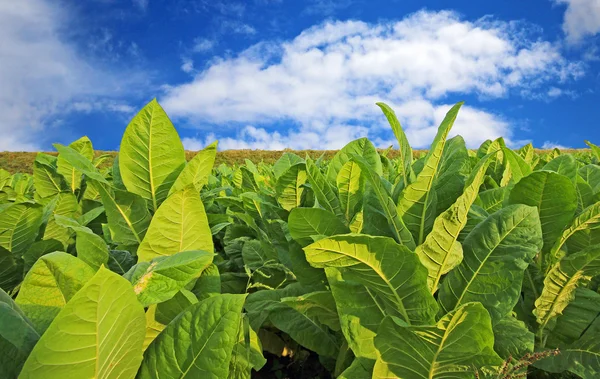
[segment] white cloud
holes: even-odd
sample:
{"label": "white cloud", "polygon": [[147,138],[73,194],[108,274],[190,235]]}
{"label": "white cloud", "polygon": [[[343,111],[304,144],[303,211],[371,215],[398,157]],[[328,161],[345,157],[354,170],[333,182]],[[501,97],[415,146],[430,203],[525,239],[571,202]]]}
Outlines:
{"label": "white cloud", "polygon": [[[555,45],[533,37],[527,38],[527,31],[516,24],[484,19],[473,22],[461,20],[455,13],[421,11],[396,22],[369,24],[360,21],[328,22],[307,29],[291,41],[258,43],[235,57],[215,60],[204,70],[197,73],[191,82],[168,88],[161,102],[170,115],[203,125],[240,123],[253,126],[244,128],[231,140],[223,141],[222,148],[244,143],[253,146],[321,147],[338,146],[357,131],[383,141],[393,138],[374,103],[381,100],[393,105],[413,144],[417,147],[427,146],[440,114],[445,113],[450,98],[460,100],[463,94],[474,94],[484,99],[502,97],[523,91],[547,93],[549,84],[569,81],[582,75],[581,64],[567,62]],[[470,146],[475,146],[485,139],[503,135],[511,138],[510,124],[493,114],[467,106],[456,127]],[[299,125],[295,130],[274,132],[273,127],[286,123]],[[328,140],[324,134],[332,128],[339,131]]]}
{"label": "white cloud", "polygon": [[561,149],[570,149],[570,147],[567,147],[559,144],[555,142],[547,141],[545,141],[542,146],[541,148],[544,149],[552,149],[556,148]]}
{"label": "white cloud", "polygon": [[185,73],[189,73],[193,72],[194,69],[193,62],[190,58],[184,58],[186,57],[182,58],[182,62],[181,70],[185,72]]}
{"label": "white cloud", "polygon": [[196,38],[194,41],[194,46],[192,47],[192,51],[198,53],[205,52],[212,49],[215,45],[215,41],[213,40],[208,39],[204,38]]}
{"label": "white cloud", "polygon": [[236,34],[240,34],[253,35],[257,33],[256,29],[252,26],[243,22],[234,20],[222,20],[219,25],[222,32],[225,33],[227,32]]}
{"label": "white cloud", "polygon": [[[47,145],[48,140],[60,132],[51,128],[55,125],[57,116],[69,112],[85,112],[88,106],[96,110],[100,104],[106,106],[103,110],[122,112],[128,105],[117,102],[100,101],[94,105],[84,105],[85,102],[96,102],[98,98],[110,97],[121,92],[130,82],[128,72],[123,72],[121,76],[116,76],[86,60],[77,52],[75,48],[61,39],[61,28],[67,28],[69,23],[69,12],[61,6],[62,2],[52,2],[44,0],[0,1],[0,33],[2,40],[0,47],[0,150],[37,150]],[[79,101],[79,110],[76,105]]]}
{"label": "white cloud", "polygon": [[583,37],[594,35],[600,32],[600,0],[555,0],[556,3],[562,4],[566,4],[567,8],[565,12],[563,23],[563,29],[567,36],[567,40],[572,43],[578,43]]}

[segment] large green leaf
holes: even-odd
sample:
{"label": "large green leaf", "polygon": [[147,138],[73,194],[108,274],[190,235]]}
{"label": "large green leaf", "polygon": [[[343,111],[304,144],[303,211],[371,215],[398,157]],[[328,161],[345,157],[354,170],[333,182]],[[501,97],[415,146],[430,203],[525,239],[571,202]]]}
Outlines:
{"label": "large green leaf", "polygon": [[360,138],[349,143],[336,153],[327,166],[327,181],[330,183],[335,183],[337,176],[343,165],[355,155],[361,156],[368,163],[369,167],[375,171],[378,175],[382,175],[383,173],[380,157],[372,143],[366,138]]}
{"label": "large green leaf", "polygon": [[580,214],[575,217],[569,226],[564,230],[551,249],[549,254],[550,264],[552,265],[558,261],[560,257],[560,252],[563,247],[572,236],[577,233],[586,230],[596,229],[600,227],[600,201],[584,209]]}
{"label": "large green leaf", "polygon": [[555,325],[547,340],[547,347],[557,347],[564,344],[568,345],[578,340],[600,314],[600,294],[584,287],[578,287],[575,292],[575,297],[567,306],[558,317]]}
{"label": "large green leaf", "polygon": [[468,302],[479,301],[489,312],[494,320],[498,320],[508,314],[514,307],[520,296],[524,271],[542,246],[542,234],[537,211],[534,207],[522,205],[512,205],[491,215],[474,229],[465,240],[463,244],[464,256],[462,263],[449,273],[443,281],[438,299],[444,314]]}
{"label": "large green leaf", "polygon": [[[77,170],[62,154],[58,155],[57,163],[58,173],[64,177],[70,190],[74,193],[76,189],[79,189],[81,185],[82,172]],[[91,162],[93,161],[94,153],[92,143],[88,137],[85,136],[69,144],[69,147],[76,151]]]}
{"label": "large green leaf", "polygon": [[304,162],[304,160],[296,154],[288,152],[286,152],[273,164],[273,172],[276,179],[278,178],[286,171],[292,166],[298,163]]}
{"label": "large green leaf", "polygon": [[53,156],[43,153],[38,153],[33,164],[33,174],[35,190],[38,195],[43,198],[53,196],[67,189],[67,185],[64,178],[57,170],[57,158]]}
{"label": "large green leaf", "polygon": [[43,240],[56,240],[61,242],[63,246],[63,250],[65,250],[69,244],[73,233],[66,227],[60,224],[58,220],[62,217],[71,218],[69,219],[78,218],[81,214],[81,207],[74,193],[68,192],[61,192],[55,198],[55,204],[50,217],[44,231]]}
{"label": "large green leaf", "polygon": [[140,262],[149,261],[156,257],[172,255],[181,251],[198,250],[213,252],[213,246],[212,235],[204,207],[198,192],[193,185],[175,193],[168,198],[156,212],[151,221],[145,236],[137,252],[138,257]]}
{"label": "large green leaf", "polygon": [[39,335],[31,323],[15,303],[10,296],[0,289],[0,377],[5,378],[16,378],[21,370],[22,366],[39,338]]}
{"label": "large green leaf", "polygon": [[451,108],[442,122],[434,139],[425,159],[425,164],[415,181],[405,188],[397,205],[398,211],[412,235],[417,245],[420,245],[425,239],[427,231],[427,226],[429,222],[433,223],[433,219],[435,207],[433,203],[432,187],[437,174],[441,157],[448,133],[453,125],[459,110],[463,103],[461,102]]}
{"label": "large green leaf", "polygon": [[286,297],[281,299],[281,302],[312,319],[316,319],[321,323],[327,326],[332,330],[336,331],[340,331],[340,326],[338,314],[336,310],[336,304],[331,291],[317,291],[295,297]]}
{"label": "large green leaf", "polygon": [[510,182],[515,183],[519,182],[522,178],[529,175],[532,171],[531,166],[519,155],[509,148],[503,147],[502,149],[502,153],[504,157],[505,169],[503,173],[502,179],[500,184],[503,186],[509,185]]}
{"label": "large green leaf", "polygon": [[38,234],[39,229],[42,223],[42,216],[43,208],[38,205],[26,204],[13,204],[0,211],[0,246],[17,256],[21,255],[31,246]]}
{"label": "large green leaf", "polygon": [[[577,197],[574,185],[567,177],[550,171],[536,171],[520,180],[514,187],[510,193],[509,200],[509,204],[523,204],[537,207],[542,227],[543,239],[544,244],[542,249],[546,252],[550,251],[555,242],[560,235],[564,228],[571,220],[577,207]],[[541,255],[539,259],[544,259]]]}
{"label": "large green leaf", "polygon": [[481,159],[467,181],[462,194],[453,205],[436,218],[433,228],[426,238],[423,244],[418,246],[415,251],[421,262],[428,270],[428,284],[432,293],[436,292],[442,276],[458,265],[461,261],[463,256],[463,249],[458,239],[460,233],[467,222],[469,209],[477,197],[479,188],[483,182],[491,154]]}
{"label": "large green leaf", "polygon": [[592,193],[596,194],[600,192],[600,168],[598,165],[590,164],[579,169],[579,174],[584,180],[584,181],[588,183],[592,189]]}
{"label": "large green leaf", "polygon": [[238,329],[237,340],[233,348],[231,359],[229,365],[229,370],[228,379],[251,379],[251,370],[260,370],[267,361],[263,356],[263,348],[256,332],[248,326],[248,321],[245,316],[241,321]]}
{"label": "large green leaf", "polygon": [[435,326],[408,327],[399,325],[389,317],[384,320],[375,339],[375,345],[379,351],[379,355],[373,371],[373,378],[395,378],[410,379],[424,378],[428,379],[445,378],[474,378],[474,368],[480,369],[485,366],[499,365],[503,360],[493,351],[494,339],[490,317],[481,304],[477,303],[467,303],[443,317]]}
{"label": "large green leaf", "polygon": [[338,198],[331,184],[326,179],[320,169],[311,159],[307,158],[306,163],[306,171],[308,180],[311,185],[311,188],[320,206],[339,217],[343,217],[344,213],[343,212]]}
{"label": "large green leaf", "polygon": [[190,185],[194,186],[198,192],[208,183],[208,179],[215,161],[217,149],[217,140],[196,154],[193,159],[188,162],[175,181],[169,191],[169,195],[181,190]]}
{"label": "large green leaf", "polygon": [[63,252],[55,252],[43,256],[35,263],[24,279],[17,297],[16,302],[31,321],[38,332],[43,333],[51,322],[72,297],[94,276],[94,270],[81,260]]}
{"label": "large green leaf", "polygon": [[533,333],[529,331],[525,323],[512,316],[506,316],[494,324],[494,350],[504,359],[508,359],[509,357],[520,358],[528,353],[532,353],[534,349],[534,343],[535,337]]}
{"label": "large green leaf", "polygon": [[336,181],[340,203],[347,222],[351,222],[355,215],[360,209],[364,192],[364,177],[358,164],[353,161],[348,161],[343,165],[338,174]]}
{"label": "large green leaf", "polygon": [[303,186],[307,179],[306,166],[304,163],[299,163],[292,166],[285,171],[281,175],[277,180],[275,186],[278,202],[284,209],[289,211],[301,205],[302,197],[304,190]]}
{"label": "large green leaf", "polygon": [[409,181],[412,164],[412,151],[411,147],[399,121],[398,120],[393,110],[386,104],[382,102],[376,103],[381,109],[387,119],[398,142],[400,153],[398,159],[398,168],[399,172],[402,176],[403,181],[405,185],[408,185]]}
{"label": "large green leaf", "polygon": [[133,378],[142,360],[142,348],[145,332],[144,312],[142,306],[138,303],[129,283],[118,275],[102,267],[87,284],[77,292],[60,312],[36,345],[24,365],[20,378],[114,378]]}
{"label": "large green leaf", "polygon": [[238,340],[238,328],[240,324],[242,309],[246,295],[233,295],[227,294],[210,297],[190,307],[172,322],[153,340],[144,353],[144,358],[137,377],[141,379],[152,378],[209,378],[220,379],[227,378],[233,349]]}
{"label": "large green leaf", "polygon": [[577,287],[585,284],[593,277],[600,274],[600,245],[595,245],[577,253],[565,257],[555,264],[544,279],[544,287],[540,296],[535,302],[536,309],[533,311],[542,330],[547,327],[552,329],[556,321],[556,317],[561,314],[570,302],[574,299]]}
{"label": "large green leaf", "polygon": [[562,175],[570,179],[574,184],[578,176],[577,169],[578,169],[577,162],[573,155],[568,154],[566,155],[561,155],[553,159],[544,166],[542,170],[552,171]]}
{"label": "large green leaf", "polygon": [[0,289],[10,292],[17,286],[20,284],[23,277],[23,261],[9,251],[2,247],[0,247]]}
{"label": "large green leaf", "polygon": [[365,159],[359,156],[353,156],[352,160],[358,164],[370,184],[370,188],[374,196],[375,204],[371,205],[373,211],[379,213],[385,218],[395,240],[411,249],[415,249],[415,242],[409,230],[405,225],[389,193],[386,189],[382,177],[373,170]]}
{"label": "large green leaf", "polygon": [[106,188],[100,183],[97,187],[99,190],[106,213],[111,237],[114,242],[126,245],[137,245],[141,243],[150,224],[151,217],[147,208],[145,200],[138,195],[122,190],[110,190]]}
{"label": "large green leaf", "polygon": [[86,227],[82,226],[75,220],[56,215],[55,217],[58,224],[64,227],[72,228],[76,235],[76,245],[77,257],[83,261],[96,271],[103,265],[107,265],[109,258],[109,250],[106,243],[102,237],[93,233],[93,231]]}
{"label": "large green leaf", "polygon": [[290,213],[288,221],[290,235],[299,243],[303,246],[307,245],[322,238],[338,234],[344,234],[349,233],[349,229],[333,214],[326,210],[318,208],[303,208],[299,207],[293,209]]}
{"label": "large green leaf", "polygon": [[326,268],[327,277],[335,302],[339,318],[340,327],[350,348],[356,357],[362,357],[375,360],[377,356],[374,344],[374,338],[381,323],[386,315],[385,306],[384,302],[372,291],[365,286],[356,282],[343,279],[339,270],[334,268]]}
{"label": "large green leaf", "polygon": [[78,172],[80,172],[92,179],[105,184],[109,184],[105,177],[103,176],[93,164],[92,161],[75,149],[70,146],[64,146],[60,144],[53,144],[53,145],[59,153],[63,166],[67,165]]}
{"label": "large green leaf", "polygon": [[125,276],[132,282],[134,291],[138,297],[138,299],[145,307],[151,304],[159,303],[168,300],[193,279],[199,277],[203,270],[207,268],[212,262],[213,256],[213,252],[199,251],[184,251],[173,255],[164,257],[158,257],[150,262],[142,262],[133,267]]}
{"label": "large green leaf", "polygon": [[421,264],[417,256],[406,247],[398,244],[392,238],[350,234],[335,236],[315,242],[304,249],[309,263],[315,267],[331,267],[339,269],[344,279],[354,281],[364,285],[370,290],[379,295],[387,305],[386,310],[391,314],[402,318],[406,323],[419,325],[432,323],[436,310],[435,300],[427,288],[427,271]]}
{"label": "large green leaf", "polygon": [[160,204],[167,196],[171,187],[186,164],[184,149],[177,132],[167,115],[154,98],[133,118],[127,127],[120,144],[119,167],[122,179],[128,191],[139,195],[148,201],[153,210],[157,210]]}
{"label": "large green leaf", "polygon": [[564,371],[569,371],[579,376],[584,379],[594,379],[599,377],[600,373],[600,337],[600,318],[596,318],[595,322],[591,325],[577,341],[569,345],[559,346],[559,354],[541,360],[535,363],[535,366],[551,373],[561,373]]}

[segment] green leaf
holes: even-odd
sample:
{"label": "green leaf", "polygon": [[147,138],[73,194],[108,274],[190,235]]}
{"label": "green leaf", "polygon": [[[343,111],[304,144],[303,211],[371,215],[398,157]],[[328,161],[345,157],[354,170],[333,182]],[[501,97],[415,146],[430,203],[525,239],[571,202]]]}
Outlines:
{"label": "green leaf", "polygon": [[428,270],[428,285],[432,293],[436,292],[442,276],[458,265],[461,261],[463,256],[463,249],[458,239],[460,232],[466,224],[469,210],[478,195],[479,188],[483,182],[492,153],[484,157],[473,170],[466,183],[462,194],[453,205],[436,218],[431,232],[426,238],[423,244],[418,246],[415,251],[421,262]]}
{"label": "green leaf", "polygon": [[35,263],[24,279],[17,297],[16,302],[31,321],[40,334],[44,332],[55,317],[67,303],[94,275],[94,270],[78,258],[63,252],[55,252],[43,256]]}
{"label": "green leaf", "polygon": [[590,185],[594,194],[600,193],[600,166],[591,164],[583,167],[579,169],[579,174],[584,180],[586,182]]}
{"label": "green leaf", "polygon": [[464,256],[462,263],[449,273],[443,281],[438,298],[443,314],[469,302],[478,301],[488,310],[495,321],[507,315],[514,307],[519,298],[525,270],[542,245],[542,234],[539,219],[535,207],[514,204],[491,215],[474,229],[465,240],[463,244]]}
{"label": "green leaf", "polygon": [[425,239],[427,231],[427,225],[429,221],[433,222],[432,218],[435,208],[435,204],[432,204],[432,187],[438,171],[440,160],[448,133],[453,125],[459,110],[463,103],[461,102],[451,108],[442,122],[434,139],[425,159],[425,164],[423,169],[418,175],[415,181],[406,187],[397,206],[398,211],[407,227],[410,231],[417,245],[420,245]]}
{"label": "green leaf", "polygon": [[573,155],[567,154],[569,155],[561,155],[553,159],[544,166],[542,170],[552,171],[562,175],[570,179],[574,184],[578,176],[577,171],[578,167],[577,162]]}
{"label": "green leaf", "polygon": [[577,206],[577,197],[574,185],[568,178],[559,174],[548,171],[537,171],[524,178],[516,184],[510,193],[509,200],[509,204],[523,204],[537,207],[542,228],[543,238],[543,250],[546,252],[550,250],[566,225],[571,221]]}
{"label": "green leaf", "polygon": [[590,230],[600,228],[600,201],[583,210],[580,214],[575,217],[571,223],[562,233],[553,246],[549,253],[550,265],[552,265],[560,259],[560,251],[569,239],[576,233],[585,230]]}
{"label": "green leaf", "polygon": [[13,204],[0,211],[0,246],[11,252],[14,256],[20,256],[29,248],[36,238],[42,222],[42,215],[43,209],[40,205],[24,204]]}
{"label": "green leaf", "polygon": [[53,196],[67,189],[67,186],[63,177],[57,170],[57,158],[53,156],[43,153],[38,153],[33,164],[33,174],[35,190],[38,195],[43,198]]}
{"label": "green leaf", "polygon": [[188,308],[192,305],[198,303],[198,300],[194,294],[190,291],[185,289],[181,289],[171,298],[163,302],[157,304],[155,316],[157,321],[165,325],[167,325]]}
{"label": "green leaf", "polygon": [[240,323],[237,334],[237,340],[233,348],[232,355],[229,365],[229,373],[228,378],[233,379],[251,379],[251,369],[258,371],[264,366],[266,360],[263,356],[263,348],[256,332],[247,325],[247,318],[243,318]]}
{"label": "green leaf", "polygon": [[128,191],[139,195],[148,201],[152,209],[156,210],[166,197],[171,187],[186,164],[184,149],[177,132],[167,115],[154,98],[132,119],[125,131],[120,145],[119,164],[120,173],[124,184]]}
{"label": "green leaf", "polygon": [[190,185],[194,186],[198,192],[208,183],[208,179],[213,167],[216,156],[217,148],[217,140],[196,154],[193,159],[188,162],[175,181],[169,191],[169,195],[181,190]]}
{"label": "green leaf", "polygon": [[296,207],[300,206],[302,201],[302,195],[304,190],[303,186],[307,179],[306,166],[304,163],[299,163],[292,166],[282,174],[277,180],[275,186],[278,202],[285,210],[289,211]]}
{"label": "green leaf", "polygon": [[136,245],[141,243],[150,224],[151,218],[146,205],[146,201],[137,195],[126,191],[118,190],[110,191],[100,184],[97,187],[99,190],[106,213],[108,221],[108,226],[111,233],[111,237],[114,242],[125,245]]}
{"label": "green leaf", "polygon": [[289,231],[292,238],[303,246],[307,245],[322,238],[338,234],[345,234],[350,231],[335,215],[324,209],[318,208],[302,208],[298,207],[293,209],[290,213],[288,220]]}
{"label": "green leaf", "polygon": [[[382,178],[373,170],[365,159],[359,156],[353,156],[352,160],[356,162],[362,170],[368,181],[376,203],[377,208],[372,209],[383,215],[387,221],[389,227],[395,240],[400,243],[411,249],[415,249],[415,242],[409,230],[405,225],[389,193],[386,189]],[[371,226],[377,223],[373,222]]]}
{"label": "green leaf", "polygon": [[207,378],[222,379],[227,377],[233,348],[237,340],[242,308],[246,295],[233,295],[227,294],[210,297],[190,307],[164,329],[148,347],[144,354],[144,358],[137,377],[141,379],[152,378]]}
{"label": "green leaf", "polygon": [[125,274],[135,263],[135,259],[129,251],[123,250],[110,250],[107,265],[110,270],[120,275]]}
{"label": "green leaf", "polygon": [[509,187],[499,187],[490,189],[480,192],[477,199],[475,203],[489,213],[495,212],[499,210],[503,207],[505,201],[508,194]]}
{"label": "green leaf", "polygon": [[308,158],[306,161],[306,169],[308,181],[311,185],[311,187],[320,206],[341,218],[344,214],[342,210],[337,196],[331,184],[327,181],[322,173],[312,160]]}
{"label": "green leaf", "polygon": [[374,338],[378,328],[386,315],[385,305],[382,299],[372,291],[363,285],[356,282],[343,279],[339,270],[334,268],[326,268],[327,277],[335,302],[339,317],[339,321],[342,332],[350,348],[356,357],[362,357],[372,359],[373,363],[377,356],[374,344]]}
{"label": "green leaf", "polygon": [[221,279],[218,268],[214,263],[213,263],[203,270],[200,276],[195,283],[192,291],[200,301],[201,301],[216,294],[221,294]]}
{"label": "green leaf", "polygon": [[376,103],[381,109],[388,121],[398,142],[400,153],[398,159],[399,162],[398,167],[399,172],[402,176],[405,185],[409,183],[410,174],[412,165],[412,150],[407,138],[393,110],[389,106],[382,102]]}
{"label": "green leaf", "polygon": [[593,277],[600,274],[600,245],[596,245],[579,252],[562,258],[560,262],[556,263],[551,269],[544,280],[544,287],[540,296],[535,302],[536,309],[533,311],[542,330],[547,326],[552,329],[557,318],[574,298],[577,287],[584,285]]}
{"label": "green leaf", "polygon": [[364,192],[364,175],[362,175],[359,165],[353,161],[348,161],[343,165],[338,174],[336,181],[340,203],[347,222],[351,221],[357,212],[359,212],[362,205],[362,200]]}
{"label": "green leaf", "polygon": [[0,377],[5,378],[16,378],[30,353],[40,336],[35,330],[31,323],[15,303],[10,296],[0,289]]}
{"label": "green leaf", "polygon": [[549,336],[548,335],[547,346],[552,347],[557,347],[565,344],[569,345],[577,341],[590,326],[600,313],[600,294],[584,287],[577,287],[574,298],[557,318],[556,324]]}
{"label": "green leaf", "polygon": [[345,370],[341,374],[337,379],[371,379],[372,377],[373,367],[375,362],[373,360],[365,358],[355,358],[351,365]]}
{"label": "green leaf", "polygon": [[299,163],[303,163],[305,161],[300,157],[293,153],[286,152],[273,164],[273,172],[276,179],[278,178],[286,171],[292,166]]}
{"label": "green leaf", "polygon": [[68,166],[82,173],[88,177],[104,184],[109,184],[105,177],[103,176],[93,164],[92,161],[75,149],[71,147],[55,143],[53,145],[58,152],[64,167]]}
{"label": "green leaf", "polygon": [[502,177],[501,186],[507,186],[510,182],[515,183],[519,182],[522,178],[531,174],[532,170],[531,166],[519,155],[509,148],[503,147],[502,152],[504,156],[504,161],[506,167]]}
{"label": "green leaf", "polygon": [[384,320],[375,339],[375,344],[379,352],[378,358],[373,371],[373,378],[401,378],[405,379],[418,378],[474,378],[474,367],[479,369],[485,366],[498,365],[503,361],[493,350],[494,339],[490,317],[481,304],[475,303],[467,303],[443,317],[435,326],[408,327],[399,325],[389,317]]}
{"label": "green leaf", "polygon": [[592,151],[596,158],[596,159],[600,160],[600,147],[594,144],[589,141],[585,140],[584,142],[590,147]]}
{"label": "green leaf", "polygon": [[142,347],[145,331],[144,310],[137,301],[129,283],[118,275],[102,267],[67,304],[60,312],[36,345],[24,365],[21,378],[89,378],[133,378],[142,360]]}
{"label": "green leaf", "polygon": [[95,234],[88,232],[76,231],[76,243],[77,257],[79,258],[95,270],[97,270],[103,265],[107,265],[109,258],[109,250],[103,238]]}
{"label": "green leaf", "polygon": [[151,262],[140,262],[127,273],[126,277],[132,282],[134,291],[140,301],[145,307],[151,304],[162,302],[171,298],[180,290],[193,279],[199,277],[202,271],[212,263],[213,253],[204,251],[184,251],[170,256],[156,258]]}
{"label": "green leaf", "polygon": [[584,379],[592,379],[597,378],[600,374],[600,338],[597,337],[600,335],[600,318],[596,318],[594,322],[581,337],[581,338],[572,344],[559,347],[560,354],[549,357],[536,362],[535,366],[551,373],[561,373],[564,371],[569,371],[579,376]]}
{"label": "green leaf", "polygon": [[71,241],[72,231],[68,229],[68,227],[60,224],[61,217],[70,219],[77,218],[81,215],[81,207],[75,195],[70,192],[63,192],[56,196],[55,205],[52,211],[52,215],[49,219],[44,231],[43,239],[48,240],[53,239],[61,242],[63,246],[62,250],[66,250]]}
{"label": "green leaf", "polygon": [[10,292],[21,283],[23,276],[23,261],[19,259],[16,255],[11,254],[9,251],[2,247],[0,247],[0,289]]}
{"label": "green leaf", "polygon": [[52,239],[47,240],[42,240],[34,242],[31,246],[23,255],[23,273],[26,274],[40,257],[49,253],[63,250],[63,245],[59,241]]}
{"label": "green leaf", "polygon": [[[81,187],[81,182],[82,172],[77,170],[69,161],[69,157],[65,158],[62,153],[58,155],[57,163],[58,173],[62,175],[65,179],[69,189],[73,193]],[[70,148],[76,151],[91,162],[93,161],[94,153],[92,143],[88,137],[85,136],[73,142],[69,146]]]}
{"label": "green leaf", "polygon": [[252,240],[245,242],[242,248],[242,256],[245,265],[252,270],[258,269],[269,263],[278,262],[277,257],[277,253],[272,246],[265,242],[257,240]]}
{"label": "green leaf", "polygon": [[295,297],[285,297],[281,299],[281,302],[312,319],[315,319],[328,327],[332,330],[336,331],[340,331],[340,324],[335,301],[331,291],[316,291]]}
{"label": "green leaf", "polygon": [[313,266],[321,268],[330,267],[339,269],[343,276],[344,280],[351,280],[364,285],[371,291],[382,297],[394,315],[400,317],[407,323],[420,325],[432,323],[436,310],[435,300],[427,288],[427,271],[421,264],[417,256],[406,247],[398,244],[392,238],[350,234],[335,236],[316,242],[304,248],[308,262]]}
{"label": "green leaf", "polygon": [[372,143],[366,138],[360,138],[349,143],[336,153],[327,166],[327,181],[330,183],[335,183],[339,172],[347,161],[351,160],[352,157],[356,155],[363,157],[369,167],[381,176],[383,173],[380,157]]}
{"label": "green leaf", "polygon": [[213,253],[213,245],[212,236],[203,204],[197,191],[192,185],[183,190],[175,193],[168,198],[154,214],[147,232],[137,252],[139,262],[149,261],[156,257],[172,255],[179,252],[191,250],[201,250]]}
{"label": "green leaf", "polygon": [[535,337],[533,333],[529,331],[525,323],[512,316],[506,316],[494,324],[494,350],[499,354],[502,359],[508,359],[509,357],[518,358],[523,357],[525,354],[534,352],[534,343]]}

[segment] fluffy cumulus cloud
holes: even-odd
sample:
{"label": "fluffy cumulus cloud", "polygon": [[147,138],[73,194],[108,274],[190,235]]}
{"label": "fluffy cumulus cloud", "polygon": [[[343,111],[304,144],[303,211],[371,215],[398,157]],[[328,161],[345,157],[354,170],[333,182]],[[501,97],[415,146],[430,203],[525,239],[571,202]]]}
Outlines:
{"label": "fluffy cumulus cloud", "polygon": [[[483,100],[534,92],[547,93],[549,87],[574,79],[582,75],[581,66],[566,60],[555,45],[530,36],[529,28],[518,23],[482,19],[474,22],[465,21],[452,11],[435,12],[421,11],[396,22],[370,24],[358,21],[328,22],[309,28],[292,40],[281,42],[261,42],[233,57],[213,60],[204,70],[196,72],[190,82],[168,88],[161,102],[172,116],[188,120],[191,125],[242,125],[241,129],[220,135],[221,148],[338,148],[354,138],[366,135],[383,146],[394,139],[374,102],[385,101],[395,109],[412,144],[417,147],[427,146],[435,132],[436,127],[448,109],[450,100],[459,99],[465,94],[475,95]],[[464,107],[453,131],[462,135],[471,147],[488,138],[504,136],[510,140],[512,131],[510,124],[500,116],[472,107]]]}
{"label": "fluffy cumulus cloud", "polygon": [[556,3],[563,4],[567,6],[564,17],[563,28],[569,42],[576,43],[586,36],[594,35],[600,32],[600,0],[555,0]]}
{"label": "fluffy cumulus cloud", "polygon": [[0,33],[2,40],[0,47],[0,150],[40,150],[42,141],[48,134],[48,126],[58,123],[56,116],[69,112],[88,112],[97,110],[99,104],[106,104],[106,110],[126,113],[132,111],[127,105],[106,99],[96,103],[98,97],[111,96],[124,81],[86,61],[76,49],[61,38],[61,30],[69,21],[69,13],[56,2],[41,0],[24,0],[20,1],[0,1]]}

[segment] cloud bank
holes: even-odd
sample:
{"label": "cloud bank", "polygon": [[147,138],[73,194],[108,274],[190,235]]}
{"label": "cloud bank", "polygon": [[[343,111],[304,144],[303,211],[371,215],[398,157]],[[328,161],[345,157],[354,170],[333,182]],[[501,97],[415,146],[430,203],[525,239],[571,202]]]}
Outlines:
{"label": "cloud bank", "polygon": [[[261,42],[230,58],[215,59],[203,70],[198,70],[190,82],[168,88],[161,101],[169,114],[201,128],[212,129],[215,125],[224,128],[231,124],[237,127],[236,132],[207,136],[219,138],[221,148],[338,148],[355,138],[366,135],[383,145],[393,142],[393,137],[374,102],[385,101],[394,108],[414,147],[427,147],[450,102],[461,100],[463,95],[474,95],[483,100],[537,92],[546,94],[550,87],[557,88],[563,83],[576,79],[583,74],[582,65],[565,60],[557,46],[532,36],[528,27],[519,23],[497,21],[486,18],[473,22],[462,20],[456,13],[448,11],[419,11],[399,21],[370,24],[358,21],[326,22],[307,29],[292,40],[280,42]],[[469,146],[476,146],[485,139],[503,136],[511,140],[513,128],[501,116],[473,107],[464,107],[453,132],[462,134]],[[188,138],[188,147],[198,142]]]}

